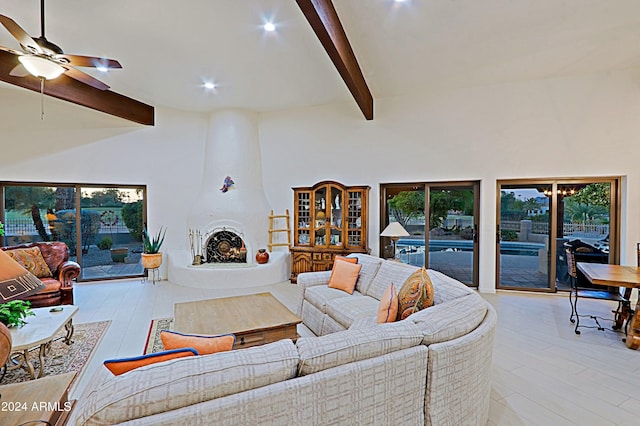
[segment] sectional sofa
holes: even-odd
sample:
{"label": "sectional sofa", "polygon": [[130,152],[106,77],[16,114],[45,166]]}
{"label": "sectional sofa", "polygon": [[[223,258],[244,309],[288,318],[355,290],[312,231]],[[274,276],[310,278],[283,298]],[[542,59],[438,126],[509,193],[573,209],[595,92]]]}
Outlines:
{"label": "sectional sofa", "polygon": [[491,361],[497,313],[477,293],[458,282],[435,271],[428,271],[434,285],[435,305],[399,322],[376,325],[375,317],[379,298],[392,281],[399,286],[417,268],[365,255],[356,255],[362,267],[353,295],[327,287],[330,272],[299,274],[300,298],[298,308],[306,326],[318,336],[300,338],[295,342],[285,340],[257,347],[209,355],[176,359],[139,368],[116,377],[103,368],[97,372],[72,414],[71,424],[86,425],[215,425],[299,425],[466,425],[486,424],[489,406]]}

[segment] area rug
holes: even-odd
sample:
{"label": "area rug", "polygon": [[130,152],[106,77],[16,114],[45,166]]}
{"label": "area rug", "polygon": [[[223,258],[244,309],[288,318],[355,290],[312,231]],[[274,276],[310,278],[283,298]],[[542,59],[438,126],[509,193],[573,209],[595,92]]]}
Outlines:
{"label": "area rug", "polygon": [[174,320],[173,318],[161,318],[152,320],[149,330],[147,340],[145,345],[144,354],[154,353],[159,352],[164,350],[164,347],[160,338],[160,331],[165,330],[173,330]]}
{"label": "area rug", "polygon": [[[44,376],[50,376],[80,371],[88,362],[110,324],[111,321],[98,322],[81,324],[74,324],[74,333],[72,337],[73,344],[69,345],[65,344],[63,340],[66,333],[64,329],[56,335],[51,346],[50,352],[45,358]],[[21,368],[7,372],[4,378],[0,383],[2,385],[21,382],[30,380],[28,372]],[[31,350],[31,359],[36,372],[39,370],[38,349]]]}

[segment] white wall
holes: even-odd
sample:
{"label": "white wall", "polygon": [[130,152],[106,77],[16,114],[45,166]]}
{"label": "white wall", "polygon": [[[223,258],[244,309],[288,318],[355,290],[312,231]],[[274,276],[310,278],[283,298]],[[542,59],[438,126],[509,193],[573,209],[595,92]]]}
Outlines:
{"label": "white wall", "polygon": [[148,224],[152,233],[161,226],[167,227],[165,247],[187,249],[186,222],[187,212],[201,185],[204,143],[207,130],[206,115],[156,108],[156,125],[152,127],[142,126],[46,97],[44,120],[40,120],[40,100],[38,95],[14,90],[0,90],[0,180],[7,181],[119,184],[147,184]]}
{"label": "white wall", "polygon": [[480,287],[483,292],[495,289],[495,248],[496,180],[511,178],[604,176],[624,176],[622,231],[622,263],[635,264],[635,243],[640,240],[640,195],[640,146],[640,94],[638,76],[629,71],[584,76],[533,81],[457,90],[443,93],[428,93],[376,100],[375,120],[366,122],[354,104],[331,105],[261,114],[260,136],[262,147],[267,197],[275,210],[282,211],[293,206],[291,186],[309,185],[324,179],[337,180],[349,185],[371,185],[369,241],[374,253],[378,254],[379,184],[390,182],[467,180],[481,180],[480,267]]}

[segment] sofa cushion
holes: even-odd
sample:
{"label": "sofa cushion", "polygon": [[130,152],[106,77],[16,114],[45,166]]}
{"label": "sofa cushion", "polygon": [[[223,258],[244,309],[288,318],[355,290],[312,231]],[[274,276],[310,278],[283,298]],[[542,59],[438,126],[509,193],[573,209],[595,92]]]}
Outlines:
{"label": "sofa cushion", "polygon": [[359,273],[363,265],[361,265],[344,261],[338,261],[334,264],[328,285],[331,288],[339,289],[349,294],[354,292]]}
{"label": "sofa cushion", "polygon": [[28,248],[23,248],[8,250],[5,252],[22,266],[38,278],[45,278],[52,277],[51,271],[38,247],[32,247]]}
{"label": "sofa cushion", "polygon": [[296,345],[300,357],[299,368],[299,375],[306,375],[311,374],[341,365],[375,357],[399,350],[419,345],[422,339],[422,335],[414,324],[407,322],[397,322],[399,323],[381,324],[374,327],[343,331],[319,337],[302,337],[297,340]]}
{"label": "sofa cushion", "polygon": [[381,258],[365,254],[357,253],[348,255],[347,257],[356,257],[358,260],[358,264],[362,265],[358,280],[356,284],[356,290],[363,294],[365,294],[374,277],[383,261]]}
{"label": "sofa cushion", "polygon": [[410,275],[415,272],[418,268],[415,266],[393,261],[383,261],[376,275],[367,290],[364,294],[380,300],[388,287],[391,283],[395,284],[399,289]]}
{"label": "sofa cushion", "polygon": [[376,317],[379,303],[379,301],[369,296],[357,297],[348,296],[350,297],[334,299],[327,302],[327,314],[346,328],[349,328],[353,321],[358,318],[371,316]]}
{"label": "sofa cushion", "polygon": [[193,348],[201,355],[210,354],[220,352],[229,351],[232,349],[236,339],[234,334],[230,334],[211,336],[189,334],[185,334],[169,330],[161,330],[160,335],[164,348],[168,350],[184,348]]}
{"label": "sofa cushion", "polygon": [[306,289],[305,294],[305,299],[323,313],[326,313],[326,305],[328,301],[339,298],[346,297],[362,297],[362,294],[356,291],[349,295],[342,290],[330,288],[327,286],[317,286]]}
{"label": "sofa cushion", "polygon": [[459,281],[440,272],[430,269],[427,270],[433,284],[434,290],[434,303],[435,305],[464,296],[468,294],[475,294],[475,291]]}
{"label": "sofa cushion", "polygon": [[323,324],[324,320],[327,315],[321,311],[309,302],[305,300],[302,307],[301,312],[301,316],[304,320],[304,325],[312,331],[315,335],[319,335],[323,334]]}
{"label": "sofa cushion", "polygon": [[469,333],[473,330],[482,322],[486,315],[487,309],[487,304],[477,293],[471,293],[464,296],[435,305],[427,309],[422,310],[409,316],[405,321],[412,321],[417,325],[423,335],[423,339],[422,343],[426,345],[452,340]]}
{"label": "sofa cushion", "polygon": [[410,315],[423,309],[432,306],[434,302],[434,292],[433,285],[425,268],[421,268],[409,276],[402,286],[398,294],[398,302],[397,319],[401,320],[405,319]]}
{"label": "sofa cushion", "polygon": [[176,349],[159,352],[141,356],[135,357],[116,359],[105,360],[103,363],[106,368],[113,374],[117,376],[143,366],[153,364],[184,357],[197,356],[198,352],[192,348],[179,348],[181,349]]}
{"label": "sofa cushion", "polygon": [[398,294],[395,285],[391,284],[385,292],[380,302],[378,307],[377,320],[378,323],[382,323],[395,322],[398,315]]}
{"label": "sofa cushion", "polygon": [[282,340],[277,342],[250,348],[195,357],[183,358],[139,368],[120,376],[105,377],[99,372],[83,396],[78,400],[76,424],[115,424],[168,411],[279,382],[295,377],[299,360],[296,348],[291,340]]}

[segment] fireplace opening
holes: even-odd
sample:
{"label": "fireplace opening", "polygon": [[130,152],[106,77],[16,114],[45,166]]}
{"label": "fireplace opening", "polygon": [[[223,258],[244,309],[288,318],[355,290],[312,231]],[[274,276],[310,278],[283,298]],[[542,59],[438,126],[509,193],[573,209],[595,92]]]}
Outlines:
{"label": "fireplace opening", "polygon": [[246,263],[246,250],[244,242],[240,235],[230,231],[224,230],[215,233],[208,239],[206,246],[206,256],[205,258],[207,263]]}

